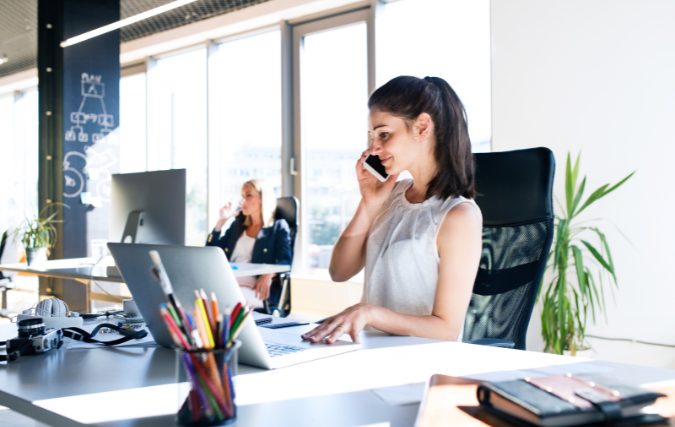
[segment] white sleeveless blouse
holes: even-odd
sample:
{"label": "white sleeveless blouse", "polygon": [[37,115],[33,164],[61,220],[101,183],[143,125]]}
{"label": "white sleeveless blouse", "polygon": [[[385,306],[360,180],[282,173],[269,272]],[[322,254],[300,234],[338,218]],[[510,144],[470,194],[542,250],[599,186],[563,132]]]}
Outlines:
{"label": "white sleeveless blouse", "polygon": [[384,307],[398,313],[410,315],[431,315],[438,281],[440,260],[437,247],[437,236],[442,222],[448,211],[458,204],[464,202],[476,203],[472,200],[462,197],[441,200],[435,196],[419,204],[412,204],[405,198],[405,193],[413,184],[412,179],[399,181],[377,216],[369,231],[366,244],[365,278],[362,302]]}

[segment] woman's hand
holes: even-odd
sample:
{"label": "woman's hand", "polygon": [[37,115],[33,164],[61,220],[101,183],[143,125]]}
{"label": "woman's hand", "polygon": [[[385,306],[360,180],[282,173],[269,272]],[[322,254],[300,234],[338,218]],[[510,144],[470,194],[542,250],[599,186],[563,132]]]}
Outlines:
{"label": "woman's hand", "polygon": [[346,309],[337,315],[327,318],[321,325],[302,335],[302,338],[316,343],[327,337],[326,342],[330,344],[339,339],[342,335],[347,334],[351,336],[353,342],[359,343],[359,334],[368,323],[370,309],[370,305],[360,303]]}
{"label": "woman's hand", "polygon": [[233,208],[233,203],[230,201],[221,208],[219,212],[219,218],[215,227],[215,232],[220,232],[223,226],[230,218],[238,216],[241,211]]}
{"label": "woman's hand", "polygon": [[265,274],[258,277],[254,290],[255,292],[255,297],[260,300],[264,300],[268,298],[272,280],[275,274]]}
{"label": "woman's hand", "polygon": [[363,164],[371,151],[368,149],[362,153],[361,157],[358,161],[356,167],[356,172],[362,198],[366,205],[371,206],[377,206],[378,209],[387,199],[395,186],[398,174],[390,176],[385,182],[381,182],[371,173],[364,168]]}

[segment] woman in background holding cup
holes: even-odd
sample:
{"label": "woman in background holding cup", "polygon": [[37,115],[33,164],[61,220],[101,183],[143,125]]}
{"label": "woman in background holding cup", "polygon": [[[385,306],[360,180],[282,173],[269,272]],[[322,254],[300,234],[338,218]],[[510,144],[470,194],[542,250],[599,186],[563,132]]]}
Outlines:
{"label": "woman in background holding cup", "polygon": [[[290,229],[288,223],[283,219],[275,220],[276,198],[273,190],[269,183],[261,179],[254,179],[243,184],[241,193],[242,199],[240,210],[234,208],[231,202],[220,209],[220,216],[213,231],[208,237],[206,246],[217,246],[222,248],[230,262],[245,263],[258,263],[288,265],[292,264]],[[269,298],[272,304],[278,303],[281,288],[278,274],[267,274],[256,277],[250,276],[236,278],[247,303],[256,307],[263,307],[262,301]],[[231,218],[235,219],[221,238],[222,228]]]}

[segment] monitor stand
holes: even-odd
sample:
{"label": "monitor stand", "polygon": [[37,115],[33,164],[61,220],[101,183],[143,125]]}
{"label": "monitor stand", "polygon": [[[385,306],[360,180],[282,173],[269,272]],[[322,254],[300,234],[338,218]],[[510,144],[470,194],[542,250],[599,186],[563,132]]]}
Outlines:
{"label": "monitor stand", "polygon": [[[138,243],[138,238],[141,233],[144,222],[145,215],[143,211],[134,211],[129,213],[122,238],[121,243]],[[107,267],[107,277],[122,277],[116,265]]]}

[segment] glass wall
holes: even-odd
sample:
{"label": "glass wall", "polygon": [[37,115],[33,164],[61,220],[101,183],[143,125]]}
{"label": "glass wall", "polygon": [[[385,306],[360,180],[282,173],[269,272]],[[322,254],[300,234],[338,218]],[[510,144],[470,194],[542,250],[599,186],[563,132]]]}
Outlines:
{"label": "glass wall", "polygon": [[[467,113],[470,137],[475,151],[490,151],[491,143],[490,17],[489,0],[404,0],[384,5],[378,13],[376,26],[377,82],[378,86],[399,75],[411,75],[419,77],[434,76],[443,78],[452,86],[464,104]],[[405,22],[405,31],[401,30]]]}
{"label": "glass wall", "polygon": [[[27,216],[34,217],[38,212],[38,92],[36,88],[22,93],[17,93],[0,97],[0,157],[2,164],[0,171],[0,234],[16,228]],[[14,311],[19,311],[28,308],[37,301],[38,278],[12,275],[12,281],[17,291],[7,293],[7,307]],[[11,234],[0,263],[15,263],[21,261],[24,256],[20,242],[16,242]]]}
{"label": "glass wall", "polygon": [[367,147],[367,97],[368,89],[367,50],[367,24],[363,22],[305,36],[302,43],[300,71],[301,112],[303,156],[303,200],[305,252],[305,273],[325,278],[329,277],[327,271],[334,244],[353,216],[360,200],[360,195],[354,167],[361,154]]}
{"label": "glass wall", "polygon": [[206,48],[201,48],[159,59],[147,69],[148,87],[148,145],[147,170],[160,170],[186,168],[187,175],[186,245],[204,246],[207,231],[206,216],[207,194],[207,139]]}
{"label": "glass wall", "polygon": [[218,218],[218,209],[229,201],[237,202],[241,197],[241,187],[244,182],[256,178],[261,178],[271,182],[277,197],[281,196],[281,37],[279,29],[270,32],[227,42],[214,46],[209,59],[209,129],[210,147],[209,156],[212,160],[209,165],[216,170],[211,171],[210,192],[210,228],[214,226]]}

